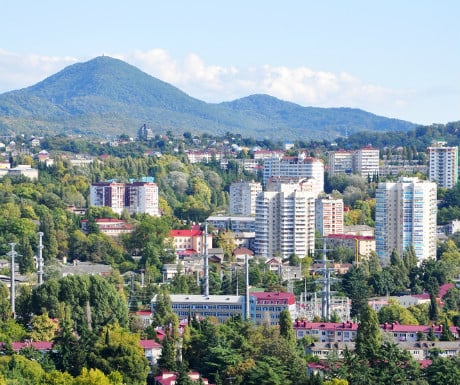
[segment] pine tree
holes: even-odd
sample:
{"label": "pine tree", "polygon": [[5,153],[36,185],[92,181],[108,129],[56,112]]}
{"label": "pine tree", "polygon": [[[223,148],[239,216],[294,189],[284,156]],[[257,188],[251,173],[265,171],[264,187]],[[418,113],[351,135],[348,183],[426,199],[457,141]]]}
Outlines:
{"label": "pine tree", "polygon": [[356,337],[355,350],[357,355],[363,358],[373,357],[379,349],[382,343],[381,336],[381,332],[377,315],[375,311],[368,305],[367,305],[362,308],[361,315]]}
{"label": "pine tree", "polygon": [[285,309],[285,310],[281,311],[279,321],[280,329],[280,335],[284,338],[291,344],[295,345],[296,341],[296,338],[295,333],[293,328],[293,324],[289,311]]}

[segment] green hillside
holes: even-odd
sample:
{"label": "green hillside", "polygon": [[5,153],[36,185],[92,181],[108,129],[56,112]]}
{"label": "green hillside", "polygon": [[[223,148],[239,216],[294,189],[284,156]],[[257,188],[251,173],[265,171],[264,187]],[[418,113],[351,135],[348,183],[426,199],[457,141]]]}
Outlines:
{"label": "green hillside", "polygon": [[320,108],[306,107],[283,101],[267,95],[254,95],[233,101],[216,104],[206,103],[190,96],[173,86],[151,76],[120,60],[102,56],[83,63],[74,64],[30,87],[6,93],[0,95],[0,134],[13,133],[55,134],[68,133],[96,136],[111,136],[123,133],[133,135],[144,122],[157,132],[173,131],[179,133],[183,132],[221,134],[227,132],[239,133],[248,136],[278,139],[328,139],[364,130],[375,131],[406,131],[415,127],[413,123],[377,116],[358,109],[342,108]]}

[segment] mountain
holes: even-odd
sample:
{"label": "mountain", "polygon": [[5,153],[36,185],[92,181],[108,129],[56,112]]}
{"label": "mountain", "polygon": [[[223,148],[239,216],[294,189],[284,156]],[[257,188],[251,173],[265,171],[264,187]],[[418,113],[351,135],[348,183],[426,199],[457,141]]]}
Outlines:
{"label": "mountain", "polygon": [[144,122],[156,132],[163,133],[170,130],[176,133],[185,132],[219,134],[230,132],[248,137],[279,139],[328,139],[365,130],[374,131],[406,131],[415,128],[414,123],[378,116],[358,109],[344,108],[324,108],[304,107],[266,95],[254,95],[233,101],[216,104],[204,102],[190,96],[173,86],[149,75],[120,60],[105,56],[101,56],[84,63],[74,64],[30,87],[0,94],[0,134],[20,133],[45,134],[67,133],[101,137],[123,134],[134,135]]}

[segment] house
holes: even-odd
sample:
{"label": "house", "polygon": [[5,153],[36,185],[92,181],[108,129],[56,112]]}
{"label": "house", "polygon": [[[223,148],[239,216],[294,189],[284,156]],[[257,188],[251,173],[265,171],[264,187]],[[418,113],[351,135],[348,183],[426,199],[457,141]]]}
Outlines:
{"label": "house", "polygon": [[154,340],[153,339],[149,339],[147,340],[140,340],[140,346],[143,348],[145,357],[146,357],[149,362],[149,365],[156,365],[160,356],[161,356],[162,349],[162,345]]}
{"label": "house", "polygon": [[[178,373],[174,372],[162,372],[160,375],[155,377],[155,385],[175,385],[178,375]],[[188,373],[188,375],[191,380],[198,383],[201,378],[201,382],[205,385],[212,385],[214,384],[210,384],[207,378],[203,378],[198,372],[192,372]]]}
{"label": "house", "polygon": [[[132,233],[134,229],[133,225],[129,224],[124,220],[113,218],[99,218],[95,219],[95,223],[98,227],[101,233],[105,234],[112,237],[117,237],[123,234]],[[83,232],[87,233],[88,222],[87,218],[80,221]]]}
{"label": "house", "polygon": [[243,247],[238,247],[240,248],[235,249],[232,253],[236,262],[245,262],[246,258],[251,259],[254,257],[254,252],[251,250],[247,248]]}
{"label": "house", "polygon": [[204,254],[205,244],[208,250],[212,248],[212,244],[213,234],[208,233],[205,240],[205,232],[199,228],[201,227],[195,224],[191,229],[177,230],[171,230],[169,236],[172,240],[174,248],[178,252],[186,250],[193,250],[200,255]]}

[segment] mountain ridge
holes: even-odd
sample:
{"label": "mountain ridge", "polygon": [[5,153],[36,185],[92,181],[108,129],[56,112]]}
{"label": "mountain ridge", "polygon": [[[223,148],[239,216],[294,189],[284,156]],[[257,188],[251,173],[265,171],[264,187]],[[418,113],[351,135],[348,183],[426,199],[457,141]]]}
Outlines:
{"label": "mountain ridge", "polygon": [[150,75],[123,61],[106,56],[100,56],[85,62],[71,65],[32,86],[0,94],[0,133],[21,132],[57,134],[66,133],[95,136],[111,136],[123,133],[134,135],[144,122],[157,133],[169,131],[178,132],[207,133],[215,135],[231,132],[248,136],[278,139],[329,139],[349,133],[367,130],[372,131],[406,131],[417,127],[414,123],[378,116],[363,110],[344,107],[334,108],[305,107],[264,94],[255,94],[228,102],[208,103],[188,95],[180,89]]}

